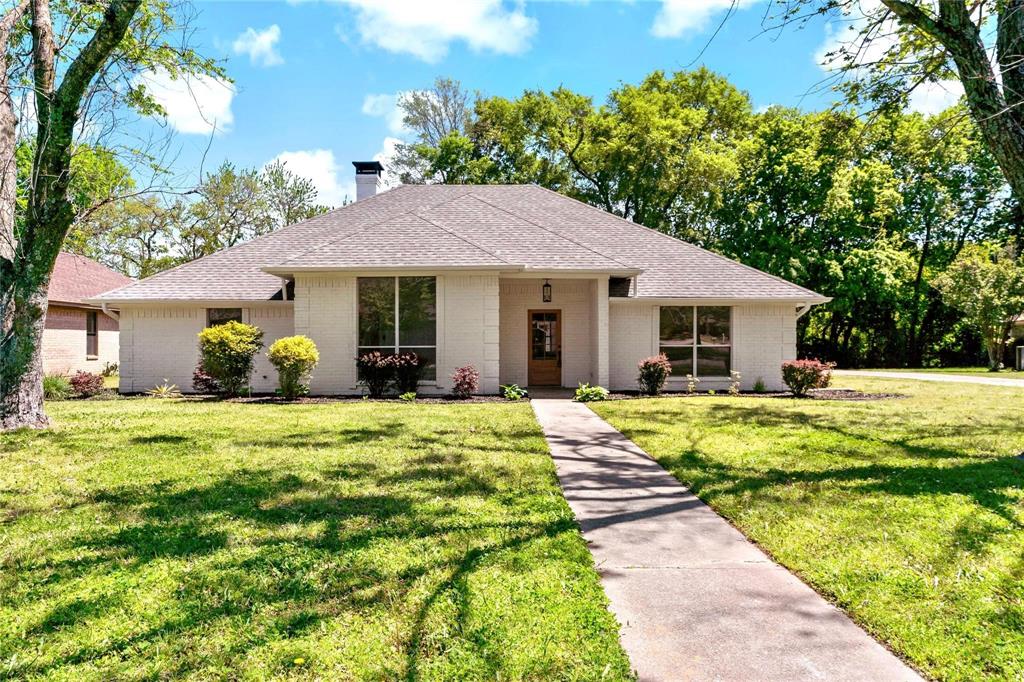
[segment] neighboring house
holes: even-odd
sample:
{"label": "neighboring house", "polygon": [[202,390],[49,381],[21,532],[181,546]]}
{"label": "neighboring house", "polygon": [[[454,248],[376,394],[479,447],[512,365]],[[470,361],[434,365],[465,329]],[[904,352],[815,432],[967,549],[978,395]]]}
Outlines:
{"label": "neighboring house", "polygon": [[48,306],[42,343],[43,365],[45,374],[66,374],[81,370],[98,373],[109,363],[117,363],[119,359],[118,322],[115,313],[106,314],[96,305],[85,303],[87,299],[115,287],[122,287],[133,282],[133,280],[83,256],[62,252],[58,256],[51,278],[48,295]]}
{"label": "neighboring house", "polygon": [[[637,361],[663,351],[675,366],[670,388],[683,388],[687,372],[701,378],[700,388],[726,388],[731,370],[742,372],[744,388],[761,378],[770,389],[781,388],[781,362],[796,358],[796,321],[810,306],[830,300],[814,292],[537,186],[408,185],[377,194],[381,165],[357,162],[357,202],[99,296],[94,301],[121,311],[121,391],[143,391],[166,379],[188,389],[197,359],[197,334],[208,324],[235,318],[261,327],[267,343],[292,334],[308,335],[320,349],[320,362],[312,377],[313,394],[360,393],[355,358],[368,350],[412,350],[432,360],[423,393],[448,393],[454,369],[470,364],[480,372],[482,393],[497,393],[500,384],[575,386],[582,381],[617,389],[635,389]],[[276,374],[261,354],[252,380],[255,391],[273,391]]]}

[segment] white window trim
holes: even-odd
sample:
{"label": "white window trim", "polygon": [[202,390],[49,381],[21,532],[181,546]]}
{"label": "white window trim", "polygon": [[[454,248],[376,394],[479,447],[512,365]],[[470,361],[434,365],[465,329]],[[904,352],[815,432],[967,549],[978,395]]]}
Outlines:
{"label": "white window trim", "polygon": [[[693,369],[692,376],[703,381],[729,381],[733,370],[734,356],[734,326],[735,306],[688,305],[674,305],[656,306],[656,314],[654,315],[655,341],[656,354],[661,354],[661,347],[692,348],[691,360]],[[730,342],[726,344],[703,344],[699,342],[697,311],[701,307],[727,307],[729,311],[729,336]],[[688,307],[692,308],[693,336],[693,342],[689,344],[676,341],[662,342],[660,325],[661,309],[674,307],[683,308]],[[698,374],[697,348],[730,348],[730,374],[703,376]],[[686,382],[686,376],[670,376],[667,381]]]}

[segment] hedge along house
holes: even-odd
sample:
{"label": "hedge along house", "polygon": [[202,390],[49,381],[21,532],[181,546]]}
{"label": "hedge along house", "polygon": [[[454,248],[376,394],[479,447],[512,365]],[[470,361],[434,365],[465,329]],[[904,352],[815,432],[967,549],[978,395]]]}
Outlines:
{"label": "hedge along house", "polygon": [[105,313],[98,306],[86,303],[86,299],[115,287],[122,287],[134,280],[81,255],[62,252],[57,256],[48,291],[48,303],[42,342],[42,355],[44,374],[70,374],[77,371],[100,372],[109,365],[119,361],[119,333],[116,313],[109,311]]}
{"label": "hedge along house", "polygon": [[[304,334],[318,345],[321,360],[311,379],[314,394],[359,394],[355,358],[368,350],[414,351],[432,362],[421,389],[425,393],[448,393],[455,368],[472,364],[481,374],[480,392],[496,393],[500,384],[572,387],[583,381],[616,389],[635,389],[637,362],[663,351],[674,364],[669,388],[683,388],[686,373],[701,378],[701,389],[727,386],[731,370],[742,372],[744,388],[761,378],[769,388],[781,388],[780,363],[796,357],[796,321],[810,306],[829,300],[816,293],[537,186],[408,185],[377,194],[381,165],[357,162],[357,202],[99,296],[94,302],[121,312],[121,391],[138,392],[166,379],[186,389],[197,361],[196,335],[206,325],[233,318],[262,327],[268,345],[281,336]],[[277,379],[265,357],[260,357],[253,378],[254,391],[273,391]]]}

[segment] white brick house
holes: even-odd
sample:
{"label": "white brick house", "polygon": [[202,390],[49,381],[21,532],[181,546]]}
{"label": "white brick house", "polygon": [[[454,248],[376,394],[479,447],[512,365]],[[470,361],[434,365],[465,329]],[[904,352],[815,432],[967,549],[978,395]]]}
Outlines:
{"label": "white brick house", "polygon": [[[166,379],[188,389],[197,360],[196,335],[205,325],[233,317],[263,328],[266,343],[290,334],[305,334],[318,345],[321,359],[310,385],[315,394],[359,394],[355,358],[371,348],[415,351],[433,362],[423,393],[448,393],[455,368],[471,364],[481,373],[481,392],[496,393],[500,384],[573,386],[582,381],[622,390],[635,389],[637,361],[660,352],[668,353],[675,371],[669,387],[681,387],[685,374],[696,374],[703,388],[726,387],[731,370],[742,372],[744,388],[761,378],[769,388],[781,388],[780,363],[796,357],[796,319],[811,306],[829,298],[537,186],[406,185],[377,195],[373,190],[381,167],[357,163],[360,199],[355,203],[97,297],[93,302],[119,311],[121,326],[121,391],[138,393]],[[253,380],[254,391],[273,391],[277,380],[265,358],[259,359]]]}

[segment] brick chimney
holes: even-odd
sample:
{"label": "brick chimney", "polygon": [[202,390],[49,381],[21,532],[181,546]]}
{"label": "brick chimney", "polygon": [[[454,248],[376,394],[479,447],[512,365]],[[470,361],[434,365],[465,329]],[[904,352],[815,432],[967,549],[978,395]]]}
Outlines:
{"label": "brick chimney", "polygon": [[353,164],[355,168],[356,180],[356,200],[357,202],[375,195],[378,191],[381,185],[381,176],[384,169],[381,163],[377,161],[355,161]]}

